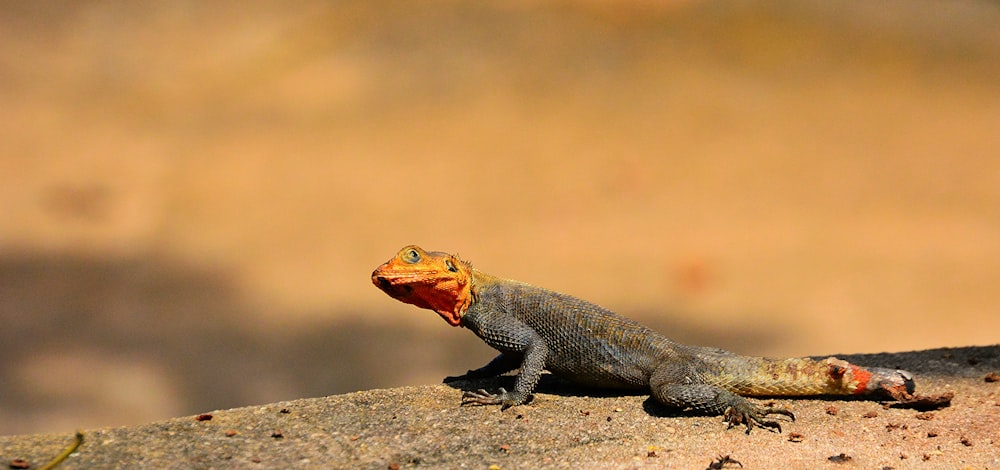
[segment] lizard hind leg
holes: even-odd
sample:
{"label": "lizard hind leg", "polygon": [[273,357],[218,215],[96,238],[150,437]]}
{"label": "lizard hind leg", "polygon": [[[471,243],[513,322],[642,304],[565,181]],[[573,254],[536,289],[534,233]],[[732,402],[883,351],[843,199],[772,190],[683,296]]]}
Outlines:
{"label": "lizard hind leg", "polygon": [[660,402],[670,407],[715,415],[722,415],[729,428],[739,425],[745,425],[748,435],[754,426],[774,431],[782,432],[779,422],[768,419],[773,415],[785,416],[794,422],[794,414],[787,409],[779,408],[763,407],[753,403],[744,397],[723,388],[697,380],[697,375],[684,367],[680,368],[665,364],[661,364],[650,377],[650,387],[652,395]]}
{"label": "lizard hind leg", "polygon": [[770,416],[779,415],[794,421],[795,417],[791,411],[781,408],[763,407],[751,402],[746,398],[716,386],[705,384],[677,384],[661,383],[651,387],[653,396],[662,403],[671,407],[714,415],[722,415],[727,425],[727,429],[740,425],[745,425],[747,435],[754,427],[758,427],[781,433],[781,426],[777,421],[769,419]]}

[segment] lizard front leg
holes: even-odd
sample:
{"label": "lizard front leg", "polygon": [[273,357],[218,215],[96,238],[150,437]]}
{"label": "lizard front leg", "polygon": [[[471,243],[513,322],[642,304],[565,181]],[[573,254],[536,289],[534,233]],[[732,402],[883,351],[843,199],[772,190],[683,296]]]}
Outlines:
{"label": "lizard front leg", "polygon": [[[528,344],[524,352],[523,358],[513,391],[508,391],[503,388],[499,388],[499,393],[492,394],[482,389],[475,391],[467,391],[463,393],[462,405],[493,405],[500,404],[502,411],[514,405],[520,405],[526,402],[537,384],[544,369],[546,359],[549,353],[548,348],[541,338],[537,337]],[[501,358],[497,357],[491,364]],[[489,363],[485,368],[490,367]]]}

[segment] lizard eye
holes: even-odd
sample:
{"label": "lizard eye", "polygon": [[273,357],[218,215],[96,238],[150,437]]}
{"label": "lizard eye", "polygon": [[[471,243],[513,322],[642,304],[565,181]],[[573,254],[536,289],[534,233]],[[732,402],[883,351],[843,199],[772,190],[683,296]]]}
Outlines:
{"label": "lizard eye", "polygon": [[451,272],[458,272],[458,270],[454,264],[451,260],[446,260],[445,263],[447,269]]}
{"label": "lizard eye", "polygon": [[410,249],[403,253],[402,259],[406,262],[412,264],[419,262],[421,258],[418,252],[414,249]]}

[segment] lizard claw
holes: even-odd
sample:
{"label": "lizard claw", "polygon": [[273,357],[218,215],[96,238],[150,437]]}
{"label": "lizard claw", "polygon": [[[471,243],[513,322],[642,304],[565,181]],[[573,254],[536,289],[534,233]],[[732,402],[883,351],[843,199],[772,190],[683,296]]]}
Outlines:
{"label": "lizard claw", "polygon": [[498,394],[492,394],[483,389],[480,389],[476,391],[465,391],[462,396],[462,400],[461,405],[488,405],[503,404],[503,397],[508,393],[504,388],[500,388]]}
{"label": "lizard claw", "polygon": [[725,411],[724,418],[728,425],[726,429],[730,429],[741,424],[746,426],[746,432],[748,435],[754,426],[780,433],[781,429],[780,424],[776,421],[765,419],[770,415],[782,415],[788,417],[791,421],[795,421],[794,414],[789,410],[782,408],[761,408],[746,401],[745,404],[740,404],[731,406]]}

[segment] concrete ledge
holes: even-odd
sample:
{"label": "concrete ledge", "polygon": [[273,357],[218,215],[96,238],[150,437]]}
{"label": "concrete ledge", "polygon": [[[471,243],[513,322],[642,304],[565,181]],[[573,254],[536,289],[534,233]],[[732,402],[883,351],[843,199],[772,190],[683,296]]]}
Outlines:
{"label": "concrete ledge", "polygon": [[[489,468],[643,468],[648,467],[705,468],[720,455],[728,455],[748,468],[831,468],[837,459],[849,459],[858,468],[904,468],[928,464],[944,468],[998,468],[1000,459],[1000,383],[983,380],[989,372],[1000,372],[999,345],[845,357],[860,364],[907,368],[916,374],[918,393],[955,392],[955,398],[950,408],[922,414],[914,410],[885,408],[878,403],[861,401],[780,399],[777,403],[794,411],[798,421],[785,423],[781,434],[757,430],[748,435],[737,429],[726,430],[719,417],[669,415],[644,395],[620,396],[575,388],[550,377],[545,380],[531,404],[501,411],[496,407],[458,407],[459,390],[443,385],[376,390],[211,412],[201,417],[189,416],[145,425],[84,431],[85,443],[59,468],[291,468]],[[38,469],[73,441],[73,432],[56,435],[0,436],[0,464],[6,466],[14,459],[23,459]],[[492,380],[456,384],[462,388],[495,387],[509,383],[508,377]]]}

